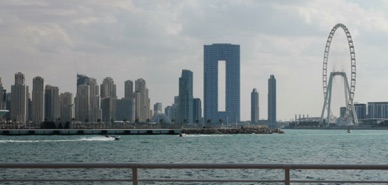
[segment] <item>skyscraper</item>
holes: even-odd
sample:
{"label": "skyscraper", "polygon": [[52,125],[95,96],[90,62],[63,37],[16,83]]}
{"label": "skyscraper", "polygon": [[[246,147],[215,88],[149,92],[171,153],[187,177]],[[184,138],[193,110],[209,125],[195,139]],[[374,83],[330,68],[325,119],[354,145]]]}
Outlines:
{"label": "skyscraper", "polygon": [[74,109],[74,101],[73,94],[69,92],[64,92],[66,93],[61,93],[59,97],[60,97],[60,109],[61,121],[65,123],[68,122],[70,123],[75,116]]}
{"label": "skyscraper", "polygon": [[5,91],[2,84],[2,80],[0,77],[0,110],[6,109],[5,108],[5,103],[6,105],[5,100]]}
{"label": "skyscraper", "polygon": [[193,123],[193,72],[189,70],[182,70],[182,73],[180,78],[179,79],[179,93],[178,98],[179,96],[178,110],[178,114],[176,122],[181,124],[186,123]]}
{"label": "skyscraper", "polygon": [[259,95],[256,89],[257,88],[254,88],[251,93],[251,123],[253,124],[257,123],[257,122],[259,119]]}
{"label": "skyscraper", "polygon": [[124,86],[125,86],[124,89],[124,97],[125,99],[129,99],[133,100],[134,96],[133,85],[133,81],[129,80],[126,80]]}
{"label": "skyscraper", "polygon": [[[97,83],[96,79],[92,78],[87,77],[89,76],[77,74],[77,92],[75,105],[76,119],[79,121],[88,121],[95,122],[101,119],[101,110],[100,101],[99,90],[99,86]],[[87,98],[87,100],[85,99],[80,99],[83,98]],[[84,94],[84,93],[88,93],[89,94]]]}
{"label": "skyscraper", "polygon": [[116,86],[112,78],[110,77],[106,77],[103,81],[103,82],[100,87],[100,94],[101,98],[105,98],[109,97],[113,98],[117,98],[116,91]]}
{"label": "skyscraper", "polygon": [[25,123],[27,120],[27,116],[28,96],[28,86],[25,85],[25,78],[23,73],[19,72],[15,74],[15,84],[11,86],[11,120],[14,120],[20,123]]}
{"label": "skyscraper", "polygon": [[149,96],[148,90],[146,87],[146,83],[144,79],[140,78],[135,81],[135,119],[140,122],[145,122],[149,119],[151,119],[150,101]]}
{"label": "skyscraper", "polygon": [[133,83],[131,80],[127,80],[124,84],[124,98],[117,100],[116,119],[119,120],[124,120],[132,122],[136,121],[135,120],[135,109],[134,100]]}
{"label": "skyscraper", "polygon": [[32,102],[32,119],[33,123],[39,123],[43,122],[45,117],[44,115],[45,111],[44,106],[44,80],[42,77],[38,76],[33,79]]}
{"label": "skyscraper", "polygon": [[194,98],[193,101],[193,121],[196,123],[200,123],[202,118],[202,111],[201,100],[198,98]]}
{"label": "skyscraper", "polygon": [[240,121],[240,45],[224,44],[204,45],[204,118],[207,124],[211,124],[214,125],[220,123],[234,123]]}
{"label": "skyscraper", "polygon": [[90,86],[85,84],[82,84],[77,86],[77,93],[75,101],[76,105],[75,109],[76,115],[76,120],[81,121],[90,121],[91,117],[91,105],[90,100],[91,102],[90,93]]}
{"label": "skyscraper", "polygon": [[116,94],[116,86],[114,83],[113,79],[109,77],[106,77],[100,87],[101,93],[100,91],[101,99],[102,119],[105,122],[111,122],[112,120],[116,120],[117,97]]}
{"label": "skyscraper", "polygon": [[270,127],[277,127],[276,116],[276,80],[274,75],[270,75],[270,77],[268,81],[268,122]]}
{"label": "skyscraper", "polygon": [[60,112],[59,107],[60,109],[59,98],[59,88],[54,86],[46,85],[45,88],[45,117],[47,120],[48,121],[57,121],[58,118],[60,118]]}

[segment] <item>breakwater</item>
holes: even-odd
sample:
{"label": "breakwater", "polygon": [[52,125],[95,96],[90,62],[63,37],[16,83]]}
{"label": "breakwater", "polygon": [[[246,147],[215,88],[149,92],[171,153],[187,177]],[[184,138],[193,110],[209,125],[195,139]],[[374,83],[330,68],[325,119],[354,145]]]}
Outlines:
{"label": "breakwater", "polygon": [[261,128],[246,128],[242,127],[244,128],[202,128],[198,129],[194,128],[192,129],[182,129],[182,133],[187,134],[206,134],[204,135],[211,134],[281,134],[285,133],[283,131],[279,129]]}

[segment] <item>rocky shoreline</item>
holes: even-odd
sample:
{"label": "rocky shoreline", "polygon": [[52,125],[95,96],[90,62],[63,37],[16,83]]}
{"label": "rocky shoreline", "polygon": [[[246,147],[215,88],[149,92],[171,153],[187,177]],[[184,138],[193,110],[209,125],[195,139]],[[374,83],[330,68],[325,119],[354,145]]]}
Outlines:
{"label": "rocky shoreline", "polygon": [[199,129],[182,129],[182,133],[187,134],[206,134],[204,135],[211,134],[282,134],[285,132],[279,129],[261,128],[201,128]]}

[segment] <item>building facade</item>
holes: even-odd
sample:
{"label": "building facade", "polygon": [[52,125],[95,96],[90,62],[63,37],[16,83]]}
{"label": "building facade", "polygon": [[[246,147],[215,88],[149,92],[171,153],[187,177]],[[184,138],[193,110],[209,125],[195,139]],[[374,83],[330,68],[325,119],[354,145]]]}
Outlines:
{"label": "building facade", "polygon": [[276,80],[274,75],[270,75],[270,77],[268,80],[268,123],[270,127],[277,127],[276,117],[277,113],[277,109],[276,92]]}
{"label": "building facade", "polygon": [[162,103],[155,103],[154,106],[154,114],[159,114],[163,113]]}
{"label": "building facade", "polygon": [[178,99],[179,97],[178,110],[178,114],[176,122],[182,124],[193,123],[193,72],[189,70],[182,70],[182,73],[180,78],[179,79],[179,92]]}
{"label": "building facade", "polygon": [[45,97],[44,96],[45,91],[44,88],[44,80],[42,77],[38,76],[34,78],[33,79],[32,99],[32,122],[35,123],[40,123],[44,121],[45,119],[45,114],[44,116],[45,111],[44,102]]}
{"label": "building facade", "polygon": [[0,110],[4,110],[6,107],[6,100],[5,102],[6,98],[6,92],[2,84],[2,80],[0,77]]}
{"label": "building facade", "polygon": [[46,85],[45,88],[45,121],[54,121],[54,122],[58,121],[58,118],[60,118],[60,113],[59,94],[59,88],[55,86]]}
{"label": "building facade", "polygon": [[19,123],[26,123],[28,115],[28,94],[28,86],[25,85],[25,78],[23,73],[19,72],[15,74],[15,84],[11,86],[11,110],[10,119]]}
{"label": "building facade", "polygon": [[[96,122],[101,119],[102,115],[101,105],[99,93],[99,86],[97,83],[96,79],[88,77],[89,76],[77,74],[77,91],[75,104],[76,120],[79,121],[83,122],[87,121],[90,122]],[[89,94],[84,94],[87,93]],[[86,98],[88,99],[83,99]]]}
{"label": "building facade", "polygon": [[357,117],[360,121],[361,120],[367,119],[367,114],[366,116],[367,110],[367,106],[366,104],[356,103],[354,104],[356,115],[357,113]]}
{"label": "building facade", "polygon": [[134,109],[133,106],[133,100],[124,98],[117,100],[116,118],[116,120],[121,121],[135,122],[134,121],[133,116],[134,114],[132,113]]}
{"label": "building facade", "polygon": [[150,109],[150,102],[148,90],[146,87],[146,83],[144,79],[140,78],[135,81],[135,120],[139,122],[146,122],[146,121],[151,119],[151,113],[152,111]]}
{"label": "building facade", "polygon": [[259,94],[255,88],[254,88],[251,93],[251,123],[254,124],[258,122],[259,118]]}
{"label": "building facade", "polygon": [[197,98],[194,98],[193,101],[193,119],[194,123],[200,124],[201,122],[202,124],[202,104],[201,99]]}
{"label": "building facade", "polygon": [[65,123],[67,122],[71,123],[75,117],[75,111],[74,98],[72,93],[68,92],[64,92],[59,95],[60,99],[60,109],[61,121]]}
{"label": "building facade", "polygon": [[100,94],[101,98],[105,98],[109,97],[113,98],[117,98],[116,91],[116,86],[112,78],[110,77],[106,77],[103,81],[103,82],[100,87]]}
{"label": "building facade", "polygon": [[133,100],[134,96],[133,81],[129,80],[128,80],[124,82],[124,97],[125,99],[129,99]]}
{"label": "building facade", "polygon": [[368,119],[388,119],[388,102],[368,102]]}
{"label": "building facade", "polygon": [[[204,117],[206,124],[211,125],[234,123],[240,121],[240,45],[224,44],[204,45]],[[222,82],[221,78],[226,79]]]}
{"label": "building facade", "polygon": [[102,112],[102,121],[107,122],[111,122],[117,119],[116,114],[117,103],[116,86],[112,78],[108,77],[106,77],[100,87],[101,106]]}

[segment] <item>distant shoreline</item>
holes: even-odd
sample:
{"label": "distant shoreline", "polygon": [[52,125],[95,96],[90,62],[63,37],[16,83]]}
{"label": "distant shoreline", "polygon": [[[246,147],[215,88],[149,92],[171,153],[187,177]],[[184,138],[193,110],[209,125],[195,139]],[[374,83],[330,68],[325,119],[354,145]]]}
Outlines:
{"label": "distant shoreline", "polygon": [[182,133],[182,129],[0,129],[0,135],[178,135]]}
{"label": "distant shoreline", "polygon": [[183,128],[182,133],[187,134],[207,134],[205,135],[212,134],[282,134],[285,132],[279,129],[273,129],[262,127],[264,128],[248,128],[242,127],[244,128],[202,128],[184,129]]}
{"label": "distant shoreline", "polygon": [[303,129],[320,130],[345,130],[349,129],[356,130],[388,130],[388,127],[381,127],[363,126],[334,126],[330,127],[286,127],[282,129]]}

